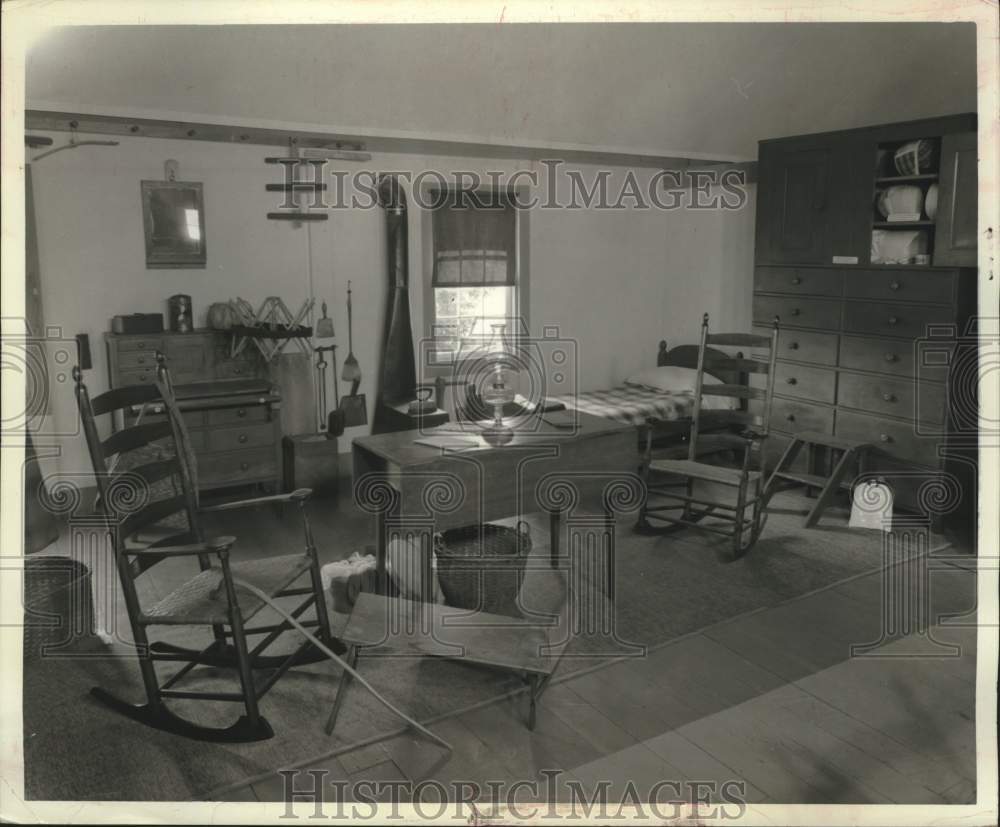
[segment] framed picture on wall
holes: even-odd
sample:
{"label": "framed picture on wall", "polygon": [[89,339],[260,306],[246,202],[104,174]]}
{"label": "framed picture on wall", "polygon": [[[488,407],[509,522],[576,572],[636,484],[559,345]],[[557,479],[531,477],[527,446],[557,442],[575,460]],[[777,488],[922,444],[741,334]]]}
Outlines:
{"label": "framed picture on wall", "polygon": [[146,258],[146,269],[206,268],[206,244],[203,185],[199,182],[163,181],[142,180],[141,187]]}

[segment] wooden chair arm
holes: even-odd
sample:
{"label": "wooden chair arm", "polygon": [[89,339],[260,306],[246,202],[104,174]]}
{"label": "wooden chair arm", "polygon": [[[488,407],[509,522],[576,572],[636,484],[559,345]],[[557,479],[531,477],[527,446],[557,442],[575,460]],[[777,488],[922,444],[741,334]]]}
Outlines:
{"label": "wooden chair arm", "polygon": [[132,556],[145,556],[168,557],[190,556],[211,553],[221,554],[228,551],[236,541],[236,537],[229,535],[222,535],[200,543],[157,547],[153,546],[136,549],[126,549],[125,554]]}
{"label": "wooden chair arm", "polygon": [[209,506],[203,506],[198,509],[202,513],[211,513],[259,506],[264,505],[294,502],[300,503],[306,501],[312,494],[312,490],[307,488],[299,488],[292,492],[227,502]]}

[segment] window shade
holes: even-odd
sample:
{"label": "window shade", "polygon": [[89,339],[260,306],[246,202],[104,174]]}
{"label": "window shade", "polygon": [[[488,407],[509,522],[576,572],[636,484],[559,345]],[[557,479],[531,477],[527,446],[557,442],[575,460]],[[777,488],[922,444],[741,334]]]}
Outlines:
{"label": "window shade", "polygon": [[487,206],[477,206],[474,198],[449,194],[448,204],[433,211],[434,243],[433,286],[453,286],[514,285],[516,269],[515,260],[515,210],[508,197],[498,193],[482,194],[479,200]]}

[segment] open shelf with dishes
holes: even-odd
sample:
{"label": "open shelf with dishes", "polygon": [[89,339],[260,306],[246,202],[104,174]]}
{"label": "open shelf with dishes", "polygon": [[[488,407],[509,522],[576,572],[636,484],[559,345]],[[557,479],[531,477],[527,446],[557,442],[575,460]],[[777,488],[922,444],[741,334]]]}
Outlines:
{"label": "open shelf with dishes", "polygon": [[938,201],[941,148],[940,138],[932,137],[880,143],[877,147],[875,162],[875,182],[872,205],[871,264],[928,266],[932,262]]}

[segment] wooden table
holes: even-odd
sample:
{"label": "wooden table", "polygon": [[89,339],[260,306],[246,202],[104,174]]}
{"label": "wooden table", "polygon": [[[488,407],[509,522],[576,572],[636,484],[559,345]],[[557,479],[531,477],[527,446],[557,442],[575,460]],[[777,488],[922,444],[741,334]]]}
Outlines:
{"label": "wooden table", "polygon": [[433,532],[541,511],[550,514],[550,558],[553,568],[559,564],[562,519],[576,508],[595,508],[603,525],[607,594],[614,600],[614,511],[638,508],[642,485],[635,472],[639,462],[634,427],[573,411],[563,411],[516,422],[514,439],[507,445],[462,451],[448,451],[414,442],[435,430],[397,432],[357,438],[352,445],[355,502],[376,517],[376,550],[380,581],[384,581],[387,544],[395,537],[420,537],[423,544],[424,600],[429,602],[433,585],[432,542]]}

